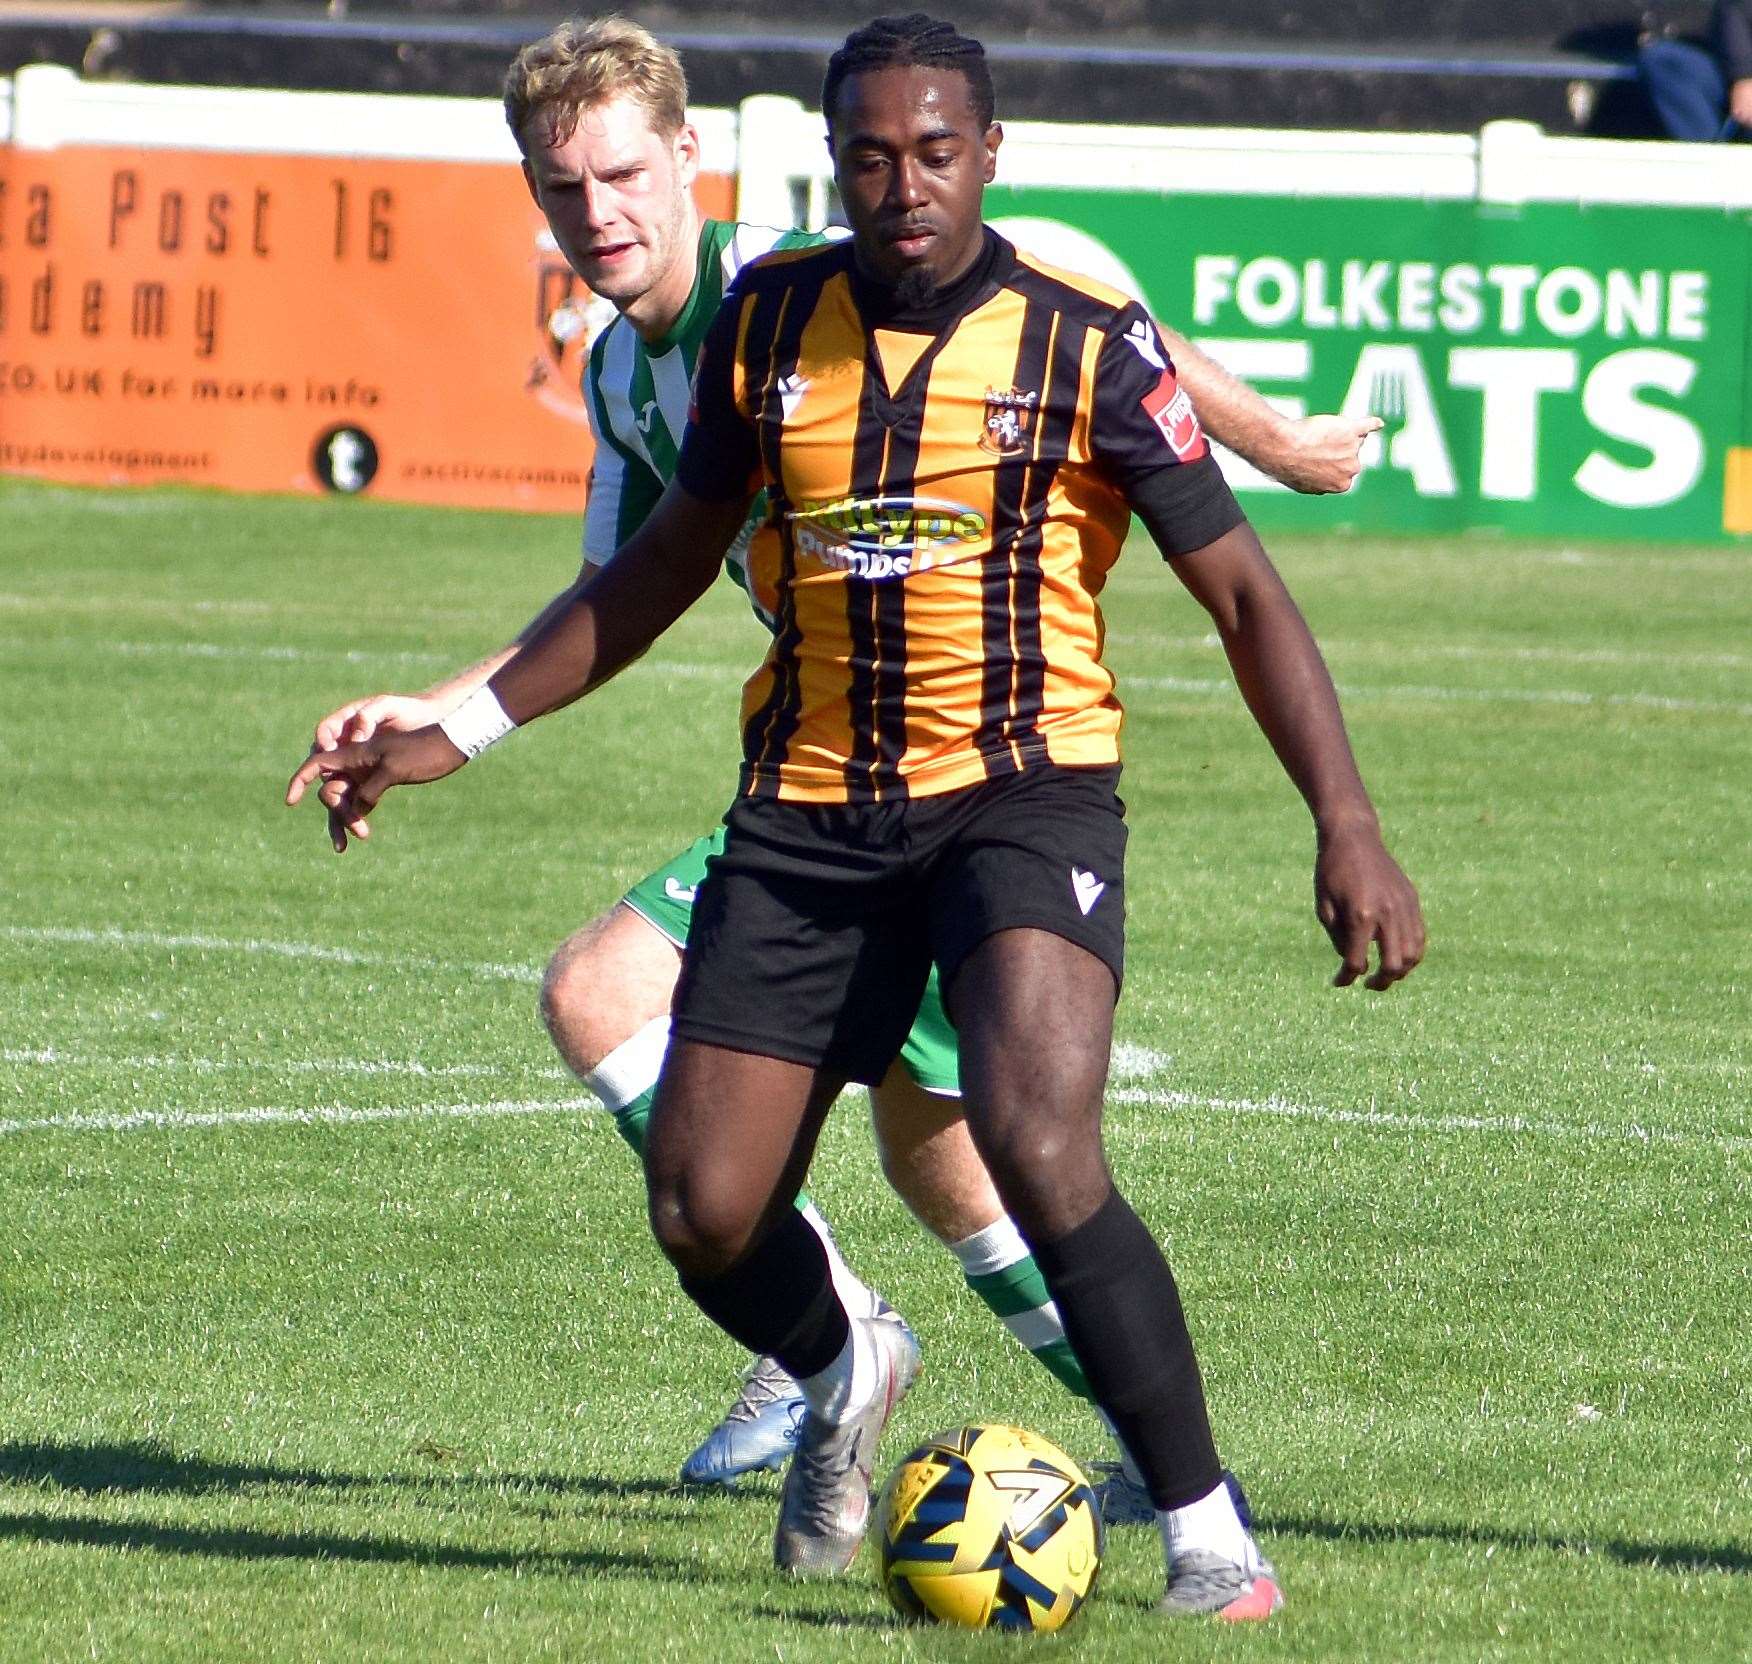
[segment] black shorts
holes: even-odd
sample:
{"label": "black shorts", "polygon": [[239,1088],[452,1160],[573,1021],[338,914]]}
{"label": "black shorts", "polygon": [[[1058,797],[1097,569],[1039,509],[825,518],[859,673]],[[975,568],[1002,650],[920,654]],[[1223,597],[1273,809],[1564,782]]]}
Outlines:
{"label": "black shorts", "polygon": [[726,815],[726,846],[709,864],[695,902],[684,961],[673,1004],[673,1032],[684,1038],[814,1066],[870,1085],[881,1080],[908,1034],[934,960],[946,992],[964,958],[988,936],[1013,927],[1043,929],[1085,948],[1111,968],[1117,989],[1123,972],[1125,809],[1115,792],[1119,767],[1075,768],[1043,764],[957,791],[878,805],[809,805],[764,798],[741,798]]}

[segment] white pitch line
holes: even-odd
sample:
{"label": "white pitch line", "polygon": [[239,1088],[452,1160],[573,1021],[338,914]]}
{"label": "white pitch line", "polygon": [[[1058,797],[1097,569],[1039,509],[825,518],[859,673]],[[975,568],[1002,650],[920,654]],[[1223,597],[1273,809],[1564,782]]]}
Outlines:
{"label": "white pitch line", "polygon": [[1377,1128],[1389,1131],[1512,1134],[1643,1145],[1659,1144],[1738,1153],[1752,1152],[1752,1135],[1700,1133],[1636,1125],[1614,1127],[1593,1123],[1573,1123],[1513,1116],[1416,1115],[1390,1111],[1351,1109],[1299,1103],[1273,1096],[1262,1100],[1202,1096],[1178,1091],[1119,1086],[1107,1094],[1110,1102],[1146,1107],[1197,1110],[1247,1116]]}
{"label": "white pitch line", "polygon": [[[329,604],[229,599],[182,599],[136,596],[44,594],[40,595],[0,591],[0,610],[52,613],[59,616],[75,613],[97,615],[147,617],[231,617],[268,620],[283,624],[288,617],[333,619],[333,607]],[[480,612],[466,609],[409,609],[398,606],[397,617],[401,622],[479,624]]]}
{"label": "white pitch line", "polygon": [[[193,641],[142,642],[117,640],[91,641],[83,638],[63,643],[81,653],[103,652],[125,657],[173,657],[220,661],[365,665],[391,663],[423,665],[452,663],[455,656],[415,651],[314,649],[285,646],[251,646]],[[58,639],[40,637],[0,637],[0,649],[16,652],[64,645]]]}
{"label": "white pitch line", "polygon": [[[1217,1097],[1138,1087],[1119,1087],[1108,1092],[1109,1100],[1121,1104],[1364,1127],[1395,1132],[1514,1134],[1647,1146],[1660,1145],[1738,1154],[1752,1151],[1752,1136],[1693,1133],[1634,1125],[1622,1128],[1509,1116],[1412,1115],[1399,1112],[1334,1108],[1271,1097],[1263,1100]],[[210,1112],[172,1110],[0,1120],[0,1136],[37,1132],[107,1133],[267,1125],[339,1125],[427,1119],[483,1119],[569,1112],[598,1107],[592,1096],[554,1100],[512,1100],[374,1108],[338,1106],[266,1107]]]}
{"label": "white pitch line", "polygon": [[[1675,669],[1752,670],[1752,655],[1733,653],[1674,653],[1614,648],[1569,648],[1527,645],[1439,642],[1389,643],[1323,635],[1319,644],[1330,661],[1352,653],[1359,656],[1390,654],[1397,662],[1420,658],[1440,658],[1466,662],[1554,663],[1571,666],[1656,667]],[[1184,651],[1221,649],[1221,638],[1213,633],[1193,636],[1122,630],[1109,632],[1106,640],[1116,645]]]}
{"label": "white pitch line", "polygon": [[318,944],[249,938],[233,939],[196,934],[176,934],[108,928],[42,927],[0,924],[0,938],[110,947],[229,952],[366,967],[383,967],[407,970],[438,970],[489,979],[538,984],[543,974],[539,967],[512,964],[456,962],[429,957],[396,956]]}
{"label": "white pitch line", "polygon": [[0,1121],[0,1136],[38,1132],[108,1133],[147,1130],[205,1129],[229,1126],[284,1125],[344,1125],[392,1121],[510,1117],[572,1112],[599,1107],[593,1096],[551,1100],[508,1100],[482,1103],[432,1104],[364,1109],[341,1106],[291,1107],[261,1107],[225,1112],[143,1111],[109,1115],[74,1115]]}
{"label": "white pitch line", "polygon": [[[1628,707],[1677,713],[1752,716],[1752,703],[1706,700],[1641,693],[1594,693],[1581,690],[1528,689],[1485,689],[1419,685],[1370,686],[1340,683],[1336,690],[1347,701],[1394,700],[1434,702],[1544,704],[1575,707]],[[1228,679],[1134,676],[1121,680],[1120,694],[1136,689],[1207,696],[1237,695],[1234,683]]]}
{"label": "white pitch line", "polygon": [[507,1078],[528,1074],[540,1079],[565,1080],[573,1077],[560,1068],[516,1070],[493,1064],[428,1065],[417,1060],[325,1059],[222,1059],[152,1055],[105,1057],[70,1053],[52,1048],[0,1048],[0,1063],[63,1069],[93,1069],[201,1074],[234,1072],[405,1077],[439,1079],[470,1078]]}
{"label": "white pitch line", "polygon": [[[1635,691],[1594,692],[1574,689],[1473,688],[1422,684],[1369,685],[1340,682],[1338,691],[1347,701],[1392,700],[1476,704],[1518,704],[1639,709],[1671,713],[1752,716],[1752,702],[1702,699]],[[426,653],[323,650],[286,647],[249,647],[199,642],[140,643],[112,642],[95,645],[123,656],[173,656],[242,661],[353,664],[400,662],[427,664],[447,661],[444,656]],[[1221,697],[1236,694],[1232,679],[1130,675],[1121,679],[1121,694],[1142,691]],[[740,667],[681,660],[647,659],[643,665],[647,673],[683,678],[742,682],[746,674]],[[38,638],[0,638],[0,647],[18,650],[44,645]],[[93,643],[79,642],[80,652],[92,651]]]}

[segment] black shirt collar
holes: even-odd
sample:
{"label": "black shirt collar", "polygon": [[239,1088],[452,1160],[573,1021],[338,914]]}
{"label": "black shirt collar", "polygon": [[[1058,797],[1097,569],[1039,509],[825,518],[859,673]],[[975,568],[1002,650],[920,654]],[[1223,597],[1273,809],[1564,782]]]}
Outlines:
{"label": "black shirt collar", "polygon": [[983,247],[966,272],[942,289],[935,291],[923,307],[907,309],[899,305],[894,288],[874,282],[863,275],[853,259],[850,269],[851,290],[860,315],[868,327],[935,334],[989,299],[1002,285],[1014,265],[1014,248],[988,225],[983,228]]}

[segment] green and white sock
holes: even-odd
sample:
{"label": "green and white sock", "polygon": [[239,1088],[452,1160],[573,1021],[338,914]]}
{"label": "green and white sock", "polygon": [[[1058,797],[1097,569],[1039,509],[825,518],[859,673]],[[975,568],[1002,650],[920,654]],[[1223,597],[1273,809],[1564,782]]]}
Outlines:
{"label": "green and white sock", "polygon": [[667,1016],[651,1020],[599,1062],[596,1068],[583,1076],[583,1083],[596,1094],[613,1117],[617,1131],[639,1157],[643,1156],[646,1128],[669,1037],[669,1020]]}
{"label": "green and white sock", "polygon": [[1092,1393],[1065,1335],[1064,1329],[1043,1278],[1018,1228],[1006,1214],[976,1234],[950,1245],[969,1287],[1030,1354],[1074,1394],[1093,1403]]}
{"label": "green and white sock", "polygon": [[[648,1121],[671,1027],[667,1016],[653,1019],[608,1055],[583,1080],[611,1113],[618,1133],[642,1160]],[[886,1303],[848,1269],[828,1225],[806,1194],[798,1194],[797,1208],[824,1243],[835,1287],[850,1317],[875,1317]]]}

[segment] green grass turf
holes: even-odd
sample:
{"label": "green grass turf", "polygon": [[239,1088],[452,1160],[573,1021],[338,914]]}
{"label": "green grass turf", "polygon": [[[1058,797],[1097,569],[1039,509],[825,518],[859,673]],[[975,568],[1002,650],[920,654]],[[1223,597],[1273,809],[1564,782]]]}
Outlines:
{"label": "green grass turf", "polygon": [[[315,814],[277,804],[315,716],[349,693],[421,684],[500,642],[571,574],[569,521],[172,493],[109,494],[0,483],[0,828],[7,878],[0,910],[0,1659],[974,1659],[1002,1642],[897,1625],[865,1559],[842,1584],[794,1588],[769,1569],[773,1482],[703,1498],[670,1488],[675,1465],[730,1396],[739,1358],[682,1299],[645,1234],[634,1168],[603,1117],[574,1110],[534,1017],[534,977],[549,945],[715,819],[731,791],[736,679],[759,645],[734,593],[717,592],[620,682],[434,789],[390,798],[370,846],[335,860]],[[1128,699],[1132,946],[1110,1140],[1123,1183],[1171,1248],[1201,1348],[1224,1452],[1252,1489],[1289,1606],[1260,1634],[1155,1621],[1160,1553],[1151,1533],[1115,1532],[1098,1597],[1058,1647],[1082,1659],[1743,1659],[1752,1630],[1752,1030],[1746,968],[1752,576],[1744,550],[1335,540],[1284,542],[1277,556],[1324,641],[1394,847],[1423,888],[1433,947],[1414,981],[1383,998],[1327,987],[1332,959],[1311,915],[1307,818],[1232,694],[1202,616],[1143,546],[1119,567],[1106,606]],[[919,1327],[928,1364],[887,1448],[966,1419],[1017,1419],[1098,1457],[1099,1431],[994,1325],[878,1181],[859,1099],[832,1120],[813,1186],[851,1255]],[[335,1118],[204,1123],[254,1110]]]}

